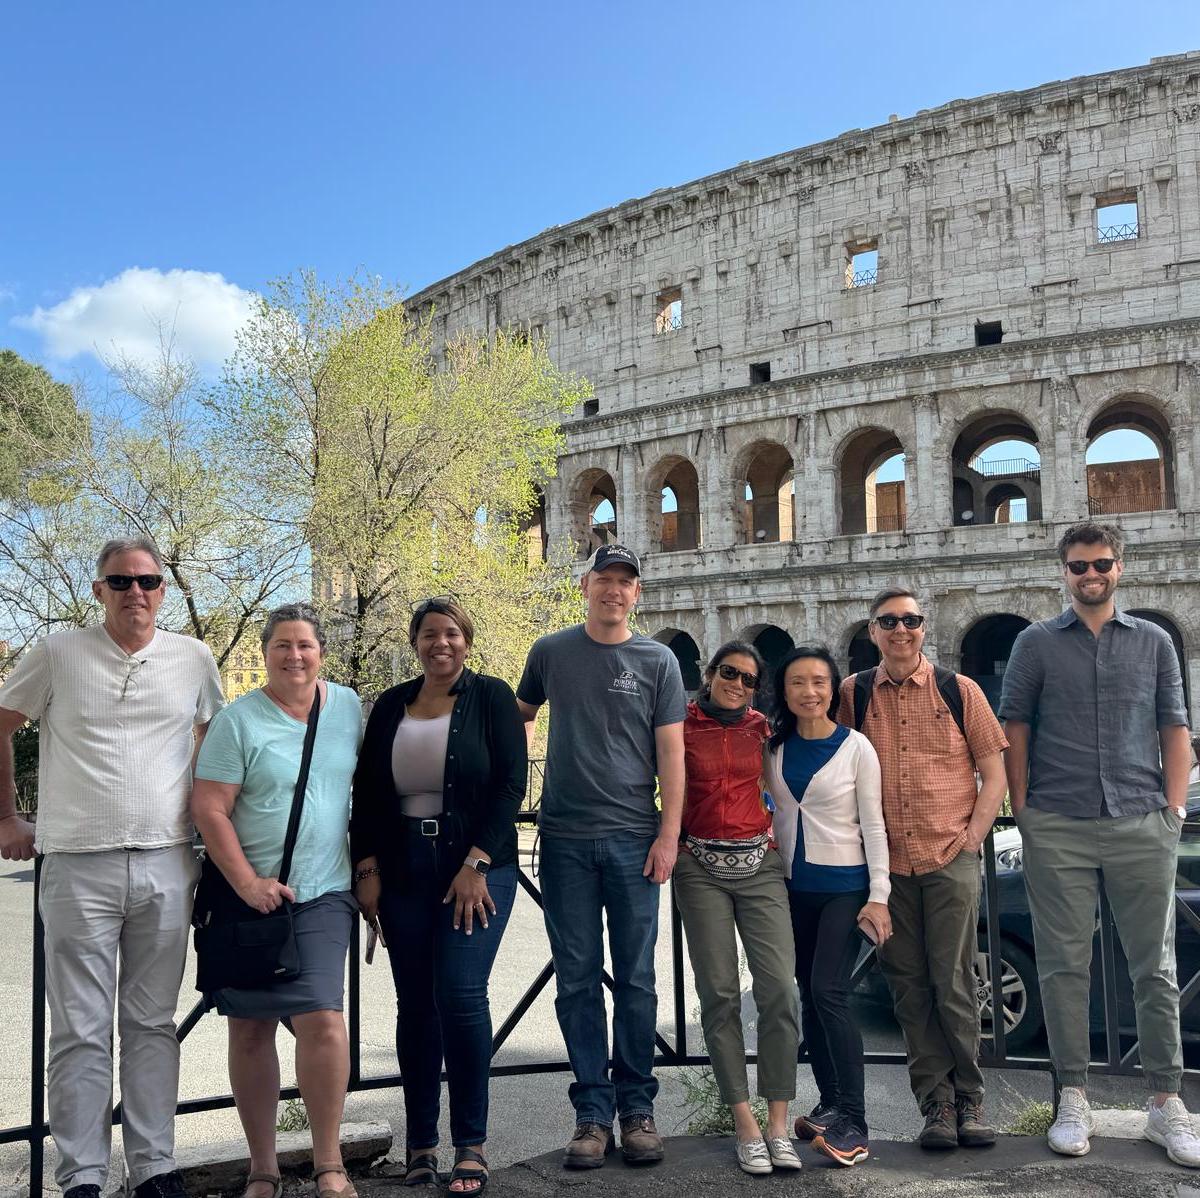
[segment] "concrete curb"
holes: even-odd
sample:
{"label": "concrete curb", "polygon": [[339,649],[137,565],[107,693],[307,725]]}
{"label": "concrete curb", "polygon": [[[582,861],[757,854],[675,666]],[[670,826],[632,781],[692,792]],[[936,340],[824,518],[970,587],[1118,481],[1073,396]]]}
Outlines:
{"label": "concrete curb", "polygon": [[[246,1144],[243,1138],[216,1142],[196,1148],[177,1150],[176,1160],[188,1193],[192,1195],[218,1193],[242,1188],[249,1166]],[[341,1130],[342,1155],[347,1169],[361,1172],[390,1151],[392,1143],[392,1131],[387,1123],[343,1124]],[[281,1174],[285,1176],[310,1176],[312,1161],[312,1141],[310,1131],[278,1133],[277,1149]]]}

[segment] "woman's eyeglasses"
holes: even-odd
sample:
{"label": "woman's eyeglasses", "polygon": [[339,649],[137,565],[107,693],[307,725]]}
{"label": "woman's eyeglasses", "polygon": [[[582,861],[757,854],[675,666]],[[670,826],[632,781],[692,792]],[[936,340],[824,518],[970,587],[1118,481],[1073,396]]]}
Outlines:
{"label": "woman's eyeglasses", "polygon": [[108,574],[103,576],[103,580],[113,591],[124,591],[129,590],[135,581],[141,590],[147,592],[158,589],[163,584],[163,576],[159,574],[126,575],[122,574]]}
{"label": "woman's eyeglasses", "polygon": [[743,685],[748,689],[753,690],[757,689],[759,682],[758,676],[752,673],[740,671],[728,664],[720,664],[717,668],[717,672],[722,679],[732,682],[740,678]]}
{"label": "woman's eyeglasses", "polygon": [[1065,563],[1066,569],[1076,576],[1082,576],[1086,574],[1089,568],[1094,568],[1098,574],[1108,574],[1113,568],[1116,563],[1117,559],[1110,557],[1089,561],[1073,560]]}
{"label": "woman's eyeglasses", "polygon": [[925,616],[921,614],[907,613],[902,615],[886,614],[874,617],[874,622],[884,630],[892,631],[901,623],[907,630],[915,630],[921,627],[925,621]]}

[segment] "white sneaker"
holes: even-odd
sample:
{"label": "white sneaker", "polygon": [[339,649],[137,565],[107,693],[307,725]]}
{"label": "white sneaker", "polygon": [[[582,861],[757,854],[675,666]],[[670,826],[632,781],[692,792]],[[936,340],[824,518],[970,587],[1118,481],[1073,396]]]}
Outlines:
{"label": "white sneaker", "polygon": [[760,1138],[746,1142],[736,1141],[736,1158],[741,1169],[745,1172],[758,1175],[771,1173],[774,1169],[765,1139]]}
{"label": "white sneaker", "polygon": [[1145,1138],[1165,1148],[1170,1160],[1179,1165],[1200,1169],[1200,1138],[1196,1134],[1191,1118],[1180,1097],[1169,1097],[1160,1108],[1150,1099],[1147,1109],[1147,1119],[1144,1134]]}
{"label": "white sneaker", "polygon": [[1048,1147],[1062,1155],[1082,1156],[1090,1151],[1090,1136],[1094,1130],[1094,1119],[1084,1090],[1077,1087],[1062,1087],[1057,1117],[1047,1132]]}

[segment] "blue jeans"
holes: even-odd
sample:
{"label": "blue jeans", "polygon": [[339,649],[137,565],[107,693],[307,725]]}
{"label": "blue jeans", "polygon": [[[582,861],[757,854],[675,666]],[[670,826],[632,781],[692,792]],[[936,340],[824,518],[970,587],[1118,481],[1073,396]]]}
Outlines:
{"label": "blue jeans", "polygon": [[440,1112],[440,1078],[444,1058],[449,1096],[451,1137],[455,1147],[481,1145],[487,1138],[488,1098],[492,1034],[488,994],[489,975],[515,899],[517,865],[502,866],[487,873],[488,890],[497,910],[484,929],[476,919],[471,936],[452,925],[453,904],[443,904],[446,887],[436,866],[434,842],[430,840],[427,875],[418,856],[409,859],[403,892],[385,888],[380,898],[379,915],[397,994],[398,1011],[396,1041],[405,1099],[407,1148],[436,1147]]}
{"label": "blue jeans", "polygon": [[[621,1117],[651,1115],[658,1085],[653,1073],[657,1011],[654,956],[661,888],[642,874],[654,837],[624,832],[597,839],[577,839],[548,835],[541,839],[541,878],[545,918],[557,980],[556,1012],[575,1078],[568,1092],[579,1123],[592,1122],[611,1126],[615,1112]],[[608,1035],[602,987],[603,951],[602,912],[606,914],[614,979],[613,1056],[611,1079],[608,1066]]]}

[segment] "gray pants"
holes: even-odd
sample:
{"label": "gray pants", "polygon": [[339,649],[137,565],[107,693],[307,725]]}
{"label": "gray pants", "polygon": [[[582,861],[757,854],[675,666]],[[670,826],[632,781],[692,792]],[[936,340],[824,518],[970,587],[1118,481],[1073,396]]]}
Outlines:
{"label": "gray pants", "polygon": [[174,1169],[174,1118],[178,1090],[179,1052],[173,1019],[183,973],[193,894],[199,871],[194,850],[190,844],[154,850],[47,854],[43,864],[39,909],[45,926],[46,980],[50,1027],[47,1085],[50,1129],[59,1153],[56,1181],[62,1190],[81,1184],[105,1185],[111,1147],[113,1023],[114,1001],[121,1044],[120,1080],[124,1153],[130,1186]]}
{"label": "gray pants", "polygon": [[877,955],[892,992],[896,1017],[905,1037],[911,1089],[923,1113],[933,1105],[953,1103],[959,1096],[981,1102],[985,1083],[977,1061],[980,1036],[979,1014],[973,968],[976,945],[981,871],[978,854],[962,852],[940,869],[916,876],[892,874],[889,906],[894,934]]}
{"label": "gray pants", "polygon": [[1033,921],[1038,973],[1051,1058],[1060,1085],[1085,1086],[1090,1053],[1089,1004],[1091,963],[1099,881],[1103,879],[1133,984],[1140,1058],[1147,1083],[1152,1091],[1178,1092],[1183,1075],[1175,955],[1174,883],[1181,822],[1169,809],[1120,818],[1075,818],[1026,807],[1018,817],[1023,843],[1024,875]]}
{"label": "gray pants", "polygon": [[795,1096],[799,1033],[798,1008],[794,981],[795,953],[782,860],[777,851],[769,851],[759,871],[751,878],[721,879],[710,876],[689,851],[681,850],[674,873],[674,882],[699,998],[705,1040],[722,1099],[727,1105],[749,1100],[742,1018],[739,961],[735,928],[745,950],[758,1014],[758,1092],[766,1100],[790,1100]]}

